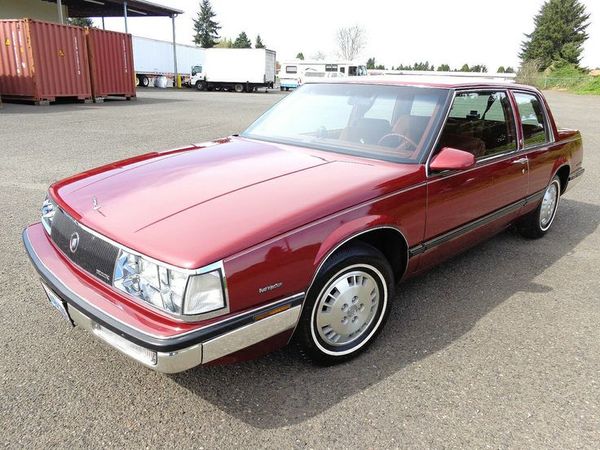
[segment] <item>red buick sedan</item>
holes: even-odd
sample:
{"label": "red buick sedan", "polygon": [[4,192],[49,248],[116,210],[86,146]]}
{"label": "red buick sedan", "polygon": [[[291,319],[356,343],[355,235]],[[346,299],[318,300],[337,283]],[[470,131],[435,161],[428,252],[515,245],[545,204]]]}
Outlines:
{"label": "red buick sedan", "polygon": [[557,128],[542,93],[528,86],[473,82],[413,83],[392,78],[307,84],[275,105],[240,135],[171,151],[151,153],[88,171],[52,184],[42,208],[41,222],[31,225],[22,233],[25,247],[42,280],[42,285],[50,301],[71,325],[79,326],[147,367],[164,372],[182,371],[201,364],[237,361],[295,342],[318,364],[344,362],[368,348],[384,326],[397,283],[513,225],[527,238],[539,238],[547,234],[555,218],[561,195],[582,176],[582,143],[579,131]]}

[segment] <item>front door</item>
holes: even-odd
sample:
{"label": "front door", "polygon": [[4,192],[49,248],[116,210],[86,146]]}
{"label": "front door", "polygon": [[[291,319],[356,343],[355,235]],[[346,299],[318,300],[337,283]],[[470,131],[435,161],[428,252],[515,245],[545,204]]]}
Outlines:
{"label": "front door", "polygon": [[525,155],[517,151],[517,138],[514,113],[506,91],[457,91],[434,154],[446,146],[474,153],[476,160],[475,166],[466,170],[429,173],[427,217],[422,261],[425,266],[431,265],[477,241],[507,223],[515,217],[520,207],[519,202],[528,195],[528,161]]}

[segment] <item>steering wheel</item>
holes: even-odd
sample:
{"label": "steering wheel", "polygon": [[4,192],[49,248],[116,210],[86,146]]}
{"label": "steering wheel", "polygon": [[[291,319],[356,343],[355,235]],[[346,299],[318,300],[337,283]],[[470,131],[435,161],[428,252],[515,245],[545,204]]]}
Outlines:
{"label": "steering wheel", "polygon": [[[380,138],[377,145],[381,146],[385,146],[393,148],[399,148],[402,144],[407,143],[411,145],[416,149],[418,145],[412,140],[406,136],[398,133],[389,133]],[[396,146],[395,141],[391,140],[394,138],[399,138],[400,141]]]}

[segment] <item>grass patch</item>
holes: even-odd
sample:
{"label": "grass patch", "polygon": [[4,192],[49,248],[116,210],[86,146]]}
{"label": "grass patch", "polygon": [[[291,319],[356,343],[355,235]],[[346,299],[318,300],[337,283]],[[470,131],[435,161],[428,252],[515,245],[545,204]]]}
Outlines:
{"label": "grass patch", "polygon": [[538,72],[533,66],[522,69],[517,78],[517,82],[533,85],[541,89],[548,89],[563,90],[579,94],[593,94],[600,95],[600,77],[594,77],[572,65],[565,64],[553,67],[543,72]]}

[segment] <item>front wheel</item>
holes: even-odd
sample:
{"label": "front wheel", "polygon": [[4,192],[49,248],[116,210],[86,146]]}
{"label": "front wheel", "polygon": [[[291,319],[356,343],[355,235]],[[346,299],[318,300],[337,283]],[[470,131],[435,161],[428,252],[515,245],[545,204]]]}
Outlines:
{"label": "front wheel", "polygon": [[538,207],[533,211],[524,216],[517,225],[519,232],[525,237],[532,239],[537,239],[543,237],[549,230],[555,218],[560,200],[561,186],[560,178],[556,175],[547,187],[540,203]]}
{"label": "front wheel", "polygon": [[197,81],[195,85],[195,86],[198,91],[204,91],[206,87],[204,81]]}
{"label": "front wheel", "polygon": [[307,297],[296,333],[295,338],[302,352],[317,364],[330,365],[343,362],[356,356],[366,349],[377,337],[389,315],[391,297],[393,293],[393,273],[385,257],[375,248],[365,244],[357,244],[333,255],[320,271]]}

